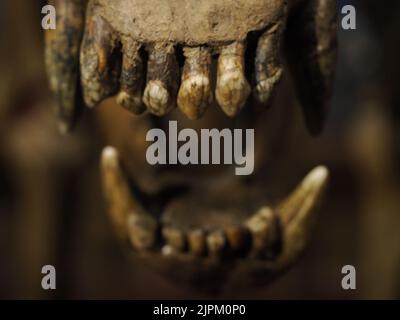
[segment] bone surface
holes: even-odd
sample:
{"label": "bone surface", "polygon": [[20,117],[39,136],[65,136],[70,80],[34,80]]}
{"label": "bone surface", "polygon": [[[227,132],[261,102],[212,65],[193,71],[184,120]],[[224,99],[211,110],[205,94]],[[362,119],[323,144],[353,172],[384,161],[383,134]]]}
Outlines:
{"label": "bone surface", "polygon": [[92,2],[99,7],[102,16],[117,30],[122,34],[128,34],[137,40],[146,43],[165,41],[171,41],[177,43],[184,43],[188,45],[197,45],[215,43],[222,43],[235,40],[244,40],[248,32],[262,29],[269,23],[279,18],[284,0],[223,0],[219,1],[205,0],[171,0],[167,1],[159,0],[96,0]]}

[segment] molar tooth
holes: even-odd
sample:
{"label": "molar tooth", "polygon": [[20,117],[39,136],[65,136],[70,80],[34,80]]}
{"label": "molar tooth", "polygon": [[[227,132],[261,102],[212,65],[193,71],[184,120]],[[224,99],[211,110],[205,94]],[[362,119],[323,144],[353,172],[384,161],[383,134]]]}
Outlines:
{"label": "molar tooth", "polygon": [[151,215],[146,212],[131,192],[129,187],[128,180],[121,167],[117,150],[112,147],[105,147],[102,153],[101,164],[102,182],[104,193],[109,209],[110,216],[118,235],[122,239],[130,239],[133,246],[137,249],[147,249],[155,245],[157,237],[158,223]]}
{"label": "molar tooth", "polygon": [[186,246],[186,240],[185,233],[181,230],[180,229],[167,226],[162,229],[162,234],[165,239],[167,244],[175,250],[179,252],[181,252],[185,250]]}
{"label": "molar tooth", "polygon": [[252,246],[251,255],[258,257],[270,257],[273,252],[274,246],[276,244],[279,237],[279,229],[277,217],[271,209],[267,207],[264,207],[259,210],[251,217],[250,217],[246,223],[247,226],[250,231],[252,238]]}
{"label": "molar tooth", "polygon": [[229,117],[235,117],[245,104],[250,92],[250,86],[245,76],[245,61],[244,63],[245,46],[245,42],[235,42],[222,48],[218,61],[216,92],[216,98],[218,103],[222,109]]}
{"label": "molar tooth", "polygon": [[196,229],[194,230],[190,230],[187,235],[189,250],[193,255],[198,256],[203,256],[206,252],[206,239],[204,231],[200,229]]}

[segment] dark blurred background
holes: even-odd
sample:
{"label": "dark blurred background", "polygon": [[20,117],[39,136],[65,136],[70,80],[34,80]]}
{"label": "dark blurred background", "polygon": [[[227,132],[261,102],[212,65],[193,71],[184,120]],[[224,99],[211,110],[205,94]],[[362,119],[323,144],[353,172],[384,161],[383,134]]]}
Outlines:
{"label": "dark blurred background", "polygon": [[[99,183],[98,160],[103,143],[92,112],[87,112],[74,134],[64,137],[58,133],[43,63],[43,39],[40,10],[44,2],[23,0],[1,0],[0,8],[0,298],[181,298],[198,297],[195,293],[176,287],[152,272],[133,265],[115,238],[103,205]],[[311,163],[323,163],[331,169],[331,181],[327,197],[322,209],[312,242],[304,256],[290,271],[267,288],[248,293],[231,293],[228,297],[265,298],[364,298],[400,298],[400,93],[397,78],[400,74],[398,30],[400,32],[400,2],[393,0],[382,2],[374,0],[339,1],[339,6],[354,4],[357,10],[357,30],[339,31],[340,50],[335,93],[325,133],[320,138],[310,138],[305,135],[288,140],[284,158],[295,166],[279,179],[300,179],[304,172],[296,172],[296,167],[304,168]],[[53,264],[57,270],[57,291],[45,291],[41,289],[41,267],[47,264]],[[341,287],[341,267],[348,264],[355,265],[357,272],[357,290],[344,291]]]}

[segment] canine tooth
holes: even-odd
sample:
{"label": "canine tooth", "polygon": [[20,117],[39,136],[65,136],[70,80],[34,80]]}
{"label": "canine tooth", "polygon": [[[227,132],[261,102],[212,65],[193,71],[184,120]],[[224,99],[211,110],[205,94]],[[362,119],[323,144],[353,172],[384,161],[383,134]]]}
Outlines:
{"label": "canine tooth", "polygon": [[94,107],[104,99],[117,93],[119,84],[118,79],[120,75],[120,60],[112,57],[112,53],[117,49],[117,41],[111,28],[105,20],[96,12],[96,8],[94,3],[90,2],[88,6],[88,10],[85,33],[83,38],[80,57],[81,77],[82,86],[84,101],[88,107]]}
{"label": "canine tooth", "polygon": [[193,230],[189,231],[187,236],[189,251],[196,256],[201,256],[205,254],[206,250],[206,238],[204,232],[200,229],[195,229],[197,230]]}
{"label": "canine tooth", "polygon": [[55,30],[47,30],[45,33],[45,59],[47,72],[51,89],[56,99],[56,114],[58,118],[60,131],[63,133],[70,131],[75,124],[82,110],[83,100],[79,86],[79,53],[84,27],[86,5],[80,1],[64,1],[57,0],[49,2],[57,8],[57,24]]}
{"label": "canine tooth", "polygon": [[207,236],[206,241],[207,245],[210,256],[220,256],[222,253],[226,245],[226,238],[223,232],[219,230],[218,230],[210,232]]}
{"label": "canine tooth", "polygon": [[281,52],[280,51],[280,43],[284,26],[284,22],[280,21],[272,27],[265,31],[258,41],[256,52],[255,65],[255,73],[256,83],[255,92],[258,101],[264,105],[268,106],[269,101],[276,86],[280,81],[282,74],[282,67],[280,59]]}
{"label": "canine tooth", "polygon": [[176,228],[168,227],[164,227],[162,231],[162,233],[166,241],[166,243],[177,251],[184,251],[186,246],[186,239],[185,235],[183,231]]}
{"label": "canine tooth", "polygon": [[134,246],[139,249],[148,248],[154,244],[158,226],[156,221],[151,215],[147,213],[133,196],[130,190],[127,179],[120,166],[119,158],[117,150],[112,147],[107,147],[103,150],[101,160],[102,182],[104,193],[109,209],[110,216],[118,234],[121,239],[125,239],[130,238]]}
{"label": "canine tooth", "polygon": [[245,65],[244,61],[245,47],[245,42],[235,42],[222,48],[218,61],[216,92],[216,98],[218,103],[222,109],[228,116],[232,117],[236,116],[240,109],[244,106],[250,92],[250,87],[245,76]]}
{"label": "canine tooth", "polygon": [[298,97],[302,106],[306,124],[310,132],[315,135],[320,133],[323,128],[333,87],[337,56],[337,0],[311,0],[305,2],[297,10],[295,15],[289,20],[288,27],[288,59],[291,69]]}
{"label": "canine tooth", "polygon": [[163,116],[172,110],[175,106],[175,101],[177,93],[177,77],[178,65],[176,59],[174,47],[169,44],[154,45],[150,51],[147,72],[147,84],[144,93],[143,100],[149,111],[158,116]]}
{"label": "canine tooth", "polygon": [[259,210],[248,220],[246,224],[251,233],[252,239],[252,255],[257,256],[266,257],[270,255],[273,248],[276,243],[279,236],[278,220],[271,208],[264,207]]}
{"label": "canine tooth", "polygon": [[142,113],[145,109],[142,99],[143,79],[144,75],[143,68],[143,63],[139,53],[140,45],[135,41],[129,38],[123,39],[123,58],[120,82],[120,91],[117,97],[117,103],[133,113],[138,114]]}
{"label": "canine tooth", "polygon": [[193,120],[201,117],[212,101],[210,68],[211,62],[211,54],[208,48],[193,48],[187,47],[183,49],[185,58],[185,62],[182,74],[180,90],[179,88],[177,103],[183,113],[185,113],[188,118]]}
{"label": "canine tooth", "polygon": [[245,248],[247,244],[249,239],[249,235],[246,229],[242,227],[236,226],[230,226],[225,229],[225,232],[228,244],[231,249],[236,252],[240,251]]}
{"label": "canine tooth", "polygon": [[287,265],[294,261],[306,246],[315,218],[315,212],[322,198],[328,182],[329,174],[327,168],[323,166],[319,166],[312,170],[296,188],[288,198],[281,202],[277,209],[282,224],[283,236],[283,251],[279,258],[279,265]]}

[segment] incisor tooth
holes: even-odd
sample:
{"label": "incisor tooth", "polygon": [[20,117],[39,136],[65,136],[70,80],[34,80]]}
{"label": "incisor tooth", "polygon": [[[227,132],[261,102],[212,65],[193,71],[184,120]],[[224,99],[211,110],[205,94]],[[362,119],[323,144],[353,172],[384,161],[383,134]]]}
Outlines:
{"label": "incisor tooth", "polygon": [[208,48],[194,48],[184,47],[185,63],[182,74],[182,79],[177,101],[178,105],[188,118],[193,120],[200,118],[212,101],[210,73],[211,54]]}
{"label": "incisor tooth", "polygon": [[218,257],[222,254],[224,249],[226,245],[226,238],[223,232],[219,230],[215,230],[217,231],[213,231],[208,234],[206,240],[210,256],[214,256]]}
{"label": "incisor tooth", "polygon": [[148,81],[143,96],[143,100],[150,112],[158,116],[164,116],[174,108],[176,104],[178,77],[177,73],[179,68],[177,61],[174,47],[170,44],[155,44],[150,48],[147,72],[147,79]]}
{"label": "incisor tooth", "polygon": [[140,45],[136,42],[129,38],[125,38],[122,43],[123,45],[123,60],[120,81],[120,91],[117,97],[117,103],[135,114],[141,114],[145,109],[142,99],[142,94],[144,78],[143,63],[139,53]]}
{"label": "incisor tooth", "polygon": [[218,61],[216,92],[216,98],[218,103],[222,109],[228,116],[232,117],[236,116],[240,109],[244,106],[250,92],[250,87],[246,79],[245,74],[244,56],[245,52],[245,44],[242,42],[235,42],[223,48],[222,49]]}

